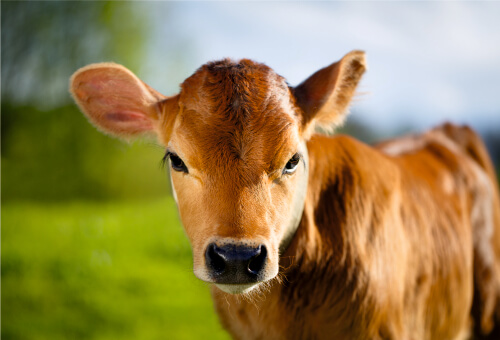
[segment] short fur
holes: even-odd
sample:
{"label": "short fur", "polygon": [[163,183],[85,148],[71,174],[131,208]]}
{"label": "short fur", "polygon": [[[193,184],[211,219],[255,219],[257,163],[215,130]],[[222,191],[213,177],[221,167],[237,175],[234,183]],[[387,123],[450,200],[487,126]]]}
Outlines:
{"label": "short fur", "polygon": [[[474,275],[483,310],[475,315],[475,322],[483,325],[484,333],[488,333],[499,320],[492,315],[495,305],[498,313],[498,249],[496,245],[500,223],[496,177],[489,177],[486,183],[478,178],[493,170],[487,157],[473,162],[471,154],[485,154],[484,146],[469,128],[447,124],[418,137],[419,143],[399,154],[390,156],[384,153],[385,143],[374,149],[347,136],[327,137],[315,136],[308,144],[311,159],[309,189],[303,219],[291,246],[281,259],[282,281],[273,281],[261,295],[250,300],[222,293],[214,288],[212,292],[224,324],[237,339],[466,339],[470,334]],[[480,209],[484,215],[494,213],[495,225],[487,226],[470,218],[474,209]],[[449,140],[448,131],[464,135],[458,140]],[[479,196],[494,190],[496,194],[483,201]],[[495,227],[495,236],[483,229]],[[469,150],[460,144],[468,144]],[[478,336],[483,333],[477,328]]]}
{"label": "short fur", "polygon": [[[183,83],[179,95],[166,97],[150,88],[124,67],[110,63],[92,65],[80,70],[72,77],[71,91],[80,107],[93,123],[106,132],[124,138],[155,131],[160,142],[182,159],[188,172],[172,171],[172,181],[182,220],[193,249],[194,272],[200,279],[213,283],[212,294],[222,324],[235,339],[435,339],[498,338],[500,330],[500,201],[495,172],[482,141],[470,128],[446,124],[420,135],[409,136],[369,146],[346,136],[327,137],[314,134],[315,129],[338,125],[345,117],[348,105],[366,68],[363,52],[353,51],[337,62],[318,71],[294,89],[266,66],[249,60],[233,61],[228,59],[204,65]],[[264,244],[269,252],[259,283],[238,282],[220,286],[205,263],[205,250],[210,242],[218,244]],[[303,156],[294,175],[286,175],[282,169],[296,152]]]}

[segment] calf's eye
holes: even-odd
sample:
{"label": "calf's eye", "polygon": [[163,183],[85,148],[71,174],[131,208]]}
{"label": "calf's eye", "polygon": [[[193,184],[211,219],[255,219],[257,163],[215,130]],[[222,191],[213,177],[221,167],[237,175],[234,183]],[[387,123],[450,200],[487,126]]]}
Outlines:
{"label": "calf's eye", "polygon": [[176,154],[171,152],[168,152],[166,155],[170,160],[171,165],[172,169],[179,172],[183,172],[188,173],[188,170],[182,159]]}
{"label": "calf's eye", "polygon": [[300,155],[297,153],[295,154],[294,154],[292,158],[288,161],[283,170],[283,174],[291,174],[295,172],[299,163],[300,159]]}

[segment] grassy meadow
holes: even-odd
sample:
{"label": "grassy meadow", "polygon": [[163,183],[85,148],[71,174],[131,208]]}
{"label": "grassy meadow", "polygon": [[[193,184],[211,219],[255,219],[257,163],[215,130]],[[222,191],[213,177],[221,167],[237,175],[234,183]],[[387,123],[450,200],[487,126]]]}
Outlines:
{"label": "grassy meadow", "polygon": [[153,201],[117,203],[79,202],[57,203],[8,203],[2,205],[2,339],[195,339],[229,339],[218,323],[212,304],[208,285],[193,277],[190,246],[178,220],[175,204],[170,197]]}

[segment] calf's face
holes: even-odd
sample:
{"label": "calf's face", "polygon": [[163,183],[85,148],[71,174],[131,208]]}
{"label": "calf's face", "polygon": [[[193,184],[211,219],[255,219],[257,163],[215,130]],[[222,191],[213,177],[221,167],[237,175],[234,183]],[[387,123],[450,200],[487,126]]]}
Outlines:
{"label": "calf's face", "polygon": [[348,54],[340,61],[318,71],[297,87],[292,88],[268,67],[245,59],[237,62],[228,59],[204,65],[183,83],[179,95],[166,97],[147,86],[128,70],[119,65],[107,63],[89,65],[77,71],[71,79],[71,91],[75,100],[91,122],[107,133],[127,139],[141,134],[154,133],[166,149],[165,159],[170,164],[172,185],[182,221],[193,250],[194,274],[203,281],[214,283],[227,293],[240,293],[249,291],[260,283],[273,279],[279,272],[279,258],[290,242],[300,221],[306,195],[308,178],[308,158],[306,142],[316,126],[332,127],[341,121],[358,82],[365,68],[363,53],[355,51]]}

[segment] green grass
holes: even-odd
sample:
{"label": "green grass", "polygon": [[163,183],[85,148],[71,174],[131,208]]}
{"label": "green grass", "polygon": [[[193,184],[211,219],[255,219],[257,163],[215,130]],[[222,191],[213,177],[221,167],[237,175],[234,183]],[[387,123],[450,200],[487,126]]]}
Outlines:
{"label": "green grass", "polygon": [[2,339],[223,339],[229,339],[218,323],[212,304],[208,285],[193,277],[190,246],[178,220],[176,208],[171,198],[158,201],[137,203],[94,203],[74,202],[58,204],[11,203],[2,206]]}

